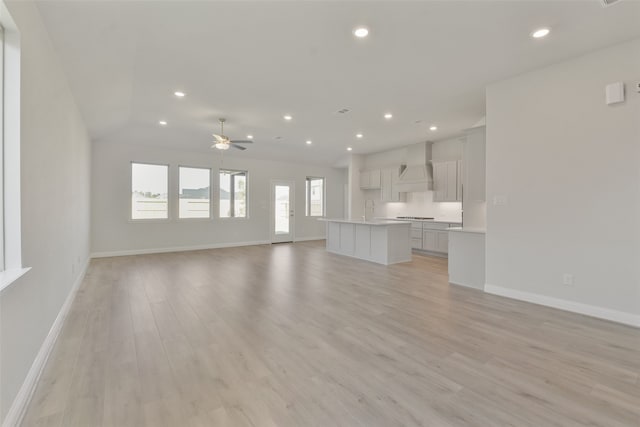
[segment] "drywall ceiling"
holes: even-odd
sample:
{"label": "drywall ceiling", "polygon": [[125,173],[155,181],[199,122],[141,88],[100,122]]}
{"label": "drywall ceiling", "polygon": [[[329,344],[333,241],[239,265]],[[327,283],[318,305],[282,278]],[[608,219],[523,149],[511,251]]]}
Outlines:
{"label": "drywall ceiling", "polygon": [[[484,116],[484,89],[487,84],[602,47],[640,36],[640,1],[626,0],[604,9],[598,0],[572,1],[339,1],[251,1],[49,1],[37,3],[68,76],[69,82],[95,143],[121,143],[209,151],[218,116],[227,118],[226,134],[235,139],[253,135],[255,142],[245,153],[230,149],[227,154],[335,165],[351,145],[354,153],[368,153],[427,140],[439,140],[459,134]],[[551,27],[551,36],[534,41],[529,34],[538,27]],[[351,32],[358,25],[365,25],[371,30],[367,39],[356,39]],[[172,92],[182,90],[188,95],[178,100]],[[394,119],[384,120],[383,113],[392,111]],[[294,116],[290,123],[283,120],[284,113]],[[167,120],[168,126],[158,126],[158,120]],[[436,133],[429,130],[431,123],[438,126]],[[359,131],[365,135],[361,140],[354,137]],[[346,107],[349,114],[336,113]]]}

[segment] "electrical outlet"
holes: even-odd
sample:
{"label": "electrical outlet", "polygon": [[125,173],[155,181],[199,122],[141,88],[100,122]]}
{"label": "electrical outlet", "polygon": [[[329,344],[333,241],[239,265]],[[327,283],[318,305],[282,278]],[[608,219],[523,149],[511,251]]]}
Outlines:
{"label": "electrical outlet", "polygon": [[564,274],[563,275],[563,285],[568,286],[573,286],[574,282],[574,277],[572,274],[566,273]]}

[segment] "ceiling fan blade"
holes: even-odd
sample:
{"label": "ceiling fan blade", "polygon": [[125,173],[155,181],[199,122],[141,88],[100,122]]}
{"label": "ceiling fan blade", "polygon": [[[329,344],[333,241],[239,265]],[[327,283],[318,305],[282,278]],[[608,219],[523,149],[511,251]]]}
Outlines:
{"label": "ceiling fan blade", "polygon": [[231,146],[237,149],[242,150],[246,150],[246,147],[245,147],[238,145],[231,144]]}
{"label": "ceiling fan blade", "polygon": [[254,142],[250,140],[232,140],[230,141],[233,145],[233,143],[242,144],[250,144]]}
{"label": "ceiling fan blade", "polygon": [[219,142],[224,142],[226,139],[226,137],[220,135],[214,134],[213,133],[213,137]]}

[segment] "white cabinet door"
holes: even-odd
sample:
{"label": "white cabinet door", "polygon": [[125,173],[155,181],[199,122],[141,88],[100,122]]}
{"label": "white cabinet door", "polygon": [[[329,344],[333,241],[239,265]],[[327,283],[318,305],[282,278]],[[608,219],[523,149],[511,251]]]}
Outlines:
{"label": "white cabinet door", "polygon": [[422,249],[429,251],[437,251],[437,231],[431,230],[423,230],[423,236]]}
{"label": "white cabinet door", "polygon": [[460,186],[462,182],[459,178],[462,173],[462,168],[458,168],[459,161],[454,160],[450,161],[436,162],[433,163],[434,185],[434,193],[433,202],[453,202],[461,200],[462,191]]}
{"label": "white cabinet door", "polygon": [[369,171],[369,188],[374,189],[380,189],[381,187],[381,172],[378,168],[377,170],[373,170]]}
{"label": "white cabinet door", "polygon": [[407,199],[405,193],[399,193],[395,188],[396,183],[398,176],[398,169],[394,168],[390,168],[381,170],[381,202],[403,202]]}
{"label": "white cabinet door", "polygon": [[366,189],[370,188],[370,178],[371,176],[369,171],[363,171],[361,172],[360,173],[360,188],[362,189]]}

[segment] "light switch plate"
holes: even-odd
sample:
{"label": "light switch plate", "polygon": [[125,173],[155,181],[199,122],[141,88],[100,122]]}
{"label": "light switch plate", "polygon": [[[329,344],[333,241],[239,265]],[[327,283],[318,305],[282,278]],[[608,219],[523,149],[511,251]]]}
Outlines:
{"label": "light switch plate", "polygon": [[493,199],[493,205],[496,206],[506,206],[508,203],[508,199],[506,195],[495,195]]}

